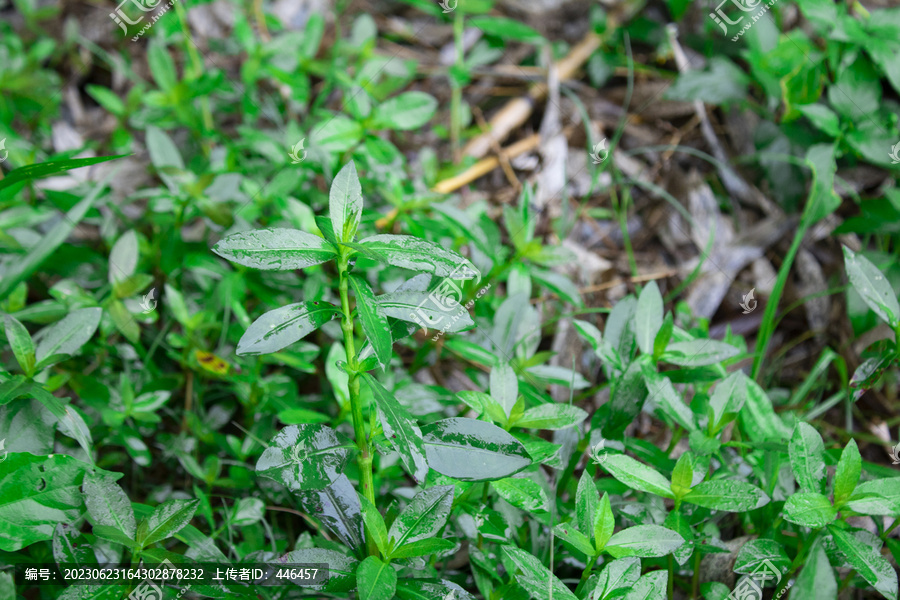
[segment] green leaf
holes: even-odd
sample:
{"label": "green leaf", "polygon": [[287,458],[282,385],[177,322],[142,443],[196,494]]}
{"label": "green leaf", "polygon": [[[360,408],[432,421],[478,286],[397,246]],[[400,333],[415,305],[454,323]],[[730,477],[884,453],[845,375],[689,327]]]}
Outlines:
{"label": "green leaf", "polygon": [[596,551],[588,536],[582,533],[570,524],[559,524],[554,529],[555,536],[567,542],[573,546],[579,551],[583,553],[589,558],[595,557]]}
{"label": "green leaf", "polygon": [[363,516],[360,498],[352,484],[345,474],[341,473],[335,480],[323,489],[295,490],[305,511],[309,514],[313,515],[348,546],[354,549],[358,549],[364,547]]}
{"label": "green leaf", "polygon": [[56,524],[62,522],[74,523],[84,512],[83,495],[81,490],[84,474],[91,466],[66,455],[36,456],[29,453],[17,453],[9,452],[0,464],[0,551],[14,552],[36,542],[52,539]]}
{"label": "green leaf", "polygon": [[364,496],[360,496],[360,500],[362,508],[362,513],[368,535],[372,536],[379,550],[383,555],[387,555],[388,551],[388,537],[386,525],[382,516],[376,507]]}
{"label": "green leaf", "polygon": [[595,482],[586,468],[582,473],[577,486],[575,500],[577,527],[587,537],[589,541],[593,538],[593,525],[599,502],[600,497]]}
{"label": "green leaf", "polygon": [[339,242],[350,242],[354,238],[361,219],[363,204],[362,192],[355,165],[351,160],[339,172],[335,177],[330,189],[329,200],[330,215],[333,231]]}
{"label": "green leaf", "polygon": [[167,92],[171,91],[175,86],[177,82],[177,74],[174,62],[169,52],[161,38],[154,37],[148,46],[147,55],[147,61],[154,79],[162,91]]}
{"label": "green leaf", "polygon": [[628,556],[649,557],[655,557],[664,556],[674,551],[686,542],[680,534],[665,527],[654,525],[637,525],[623,530],[613,535],[606,545],[604,550],[616,558]]}
{"label": "green leaf", "polygon": [[366,337],[371,344],[382,370],[389,364],[392,356],[392,339],[390,326],[381,306],[377,301],[371,288],[365,280],[355,276],[351,276],[350,281],[357,299],[357,309]]}
{"label": "green leaf", "polygon": [[828,102],[835,108],[837,112],[853,121],[862,120],[878,111],[881,103],[882,88],[878,73],[866,59],[861,57],[854,62],[840,69],[834,85],[828,87]]}
{"label": "green leaf", "polygon": [[709,408],[712,413],[711,421],[714,427],[712,431],[716,433],[726,424],[735,418],[746,400],[746,389],[745,382],[747,378],[741,371],[736,371],[716,385],[715,389],[709,401]]}
{"label": "green leaf", "polygon": [[517,377],[513,368],[505,361],[500,361],[492,367],[489,379],[491,396],[496,403],[501,406],[507,418],[511,415],[512,410],[515,405],[519,395],[519,386]]}
{"label": "green leaf", "polygon": [[740,353],[739,349],[724,342],[710,339],[699,339],[690,341],[670,343],[660,359],[681,366],[706,366],[713,365],[733,357]]}
{"label": "green leaf", "polygon": [[897,329],[900,324],[900,306],[891,286],[881,272],[870,261],[860,254],[855,254],[845,246],[843,248],[845,265],[851,284],[870,308],[875,312],[877,316],[890,325],[892,329]]}
{"label": "green leaf", "polygon": [[514,426],[525,428],[555,430],[564,429],[583,422],[588,418],[588,414],[583,410],[573,405],[559,404],[544,404],[525,411],[522,417],[514,423]]}
{"label": "green leaf", "polygon": [[502,479],[518,472],[531,464],[529,456],[523,445],[506,431],[492,424],[474,419],[460,418],[447,418],[423,427],[422,431],[429,466],[439,473],[464,481],[480,481]]}
{"label": "green leaf", "polygon": [[837,600],[838,588],[833,569],[830,564],[822,542],[817,539],[811,549],[791,591],[790,600],[804,600],[812,598],[819,600]]}
{"label": "green leaf", "polygon": [[[0,281],[0,300],[6,298],[19,284],[30,276],[38,267],[62,245],[96,200],[106,185],[106,179],[96,185],[87,196],[66,213],[64,217],[43,237],[41,241],[33,246],[25,257],[12,262],[6,269]],[[24,169],[20,168],[10,172],[0,182],[0,190],[11,184],[14,174]],[[104,160],[88,159],[79,159],[96,161],[86,164],[93,164]],[[51,170],[47,175],[57,172],[57,170]],[[23,177],[23,181],[32,177]],[[33,165],[38,168],[43,165]],[[47,165],[52,163],[43,163]]]}
{"label": "green leaf", "polygon": [[28,331],[20,322],[10,315],[6,315],[5,320],[5,328],[6,336],[13,351],[14,356],[25,374],[29,377],[33,375],[35,367],[35,345]]}
{"label": "green leaf", "polygon": [[[229,518],[229,522],[233,525],[240,527],[244,527],[255,524],[264,518],[265,510],[265,503],[258,498],[252,497],[239,498],[235,503]],[[322,520],[322,513],[313,513],[318,515]]]}
{"label": "green leaf", "polygon": [[108,279],[111,285],[115,286],[124,282],[134,274],[139,258],[139,253],[138,240],[134,230],[129,230],[118,239],[111,249],[108,262],[109,266]]}
{"label": "green leaf", "polygon": [[432,487],[418,493],[394,521],[391,526],[388,535],[392,556],[393,550],[407,544],[428,538],[436,537],[449,518],[454,496],[454,485]]}
{"label": "green leaf", "polygon": [[90,430],[81,415],[71,406],[66,405],[58,398],[43,388],[40,384],[32,383],[27,389],[27,395],[38,400],[56,417],[60,424],[60,432],[76,440],[82,448],[92,463],[92,438]]}
{"label": "green leaf", "polygon": [[314,301],[291,304],[265,313],[251,324],[239,341],[236,353],[240,355],[254,355],[274,353],[298,341],[338,315],[341,311],[335,306],[325,301]]}
{"label": "green leaf", "polygon": [[634,490],[647,492],[670,499],[674,497],[670,488],[670,482],[661,474],[650,467],[628,456],[621,454],[607,454],[606,459],[601,466],[605,469],[619,481]]}
{"label": "green leaf", "polygon": [[613,560],[606,564],[595,582],[594,591],[587,597],[593,600],[605,600],[612,597],[613,592],[618,590],[631,589],[638,581],[641,575],[641,564],[639,559],[635,557],[627,557]]}
{"label": "green leaf", "polygon": [[518,20],[503,17],[487,16],[468,19],[467,25],[481,30],[486,34],[508,40],[513,40],[528,43],[540,44],[546,41],[543,36],[532,28]]}
{"label": "green leaf", "polygon": [[[322,118],[323,125],[315,129],[311,137],[310,146],[330,153],[341,153],[351,149],[359,142],[363,134],[363,129],[362,125],[353,120],[341,115],[324,114]],[[342,231],[342,229],[336,229],[335,233]]]}
{"label": "green leaf", "polygon": [[664,570],[656,570],[642,576],[628,593],[622,597],[622,600],[663,600],[667,599],[668,572]]}
{"label": "green leaf", "polygon": [[112,114],[119,117],[124,116],[126,108],[124,103],[115,92],[108,88],[98,85],[89,84],[85,86],[85,91],[105,109]]}
{"label": "green leaf", "polygon": [[635,317],[635,331],[639,347],[644,354],[653,354],[655,338],[663,323],[663,299],[655,281],[651,281],[641,292],[638,301]]}
{"label": "green leaf", "polygon": [[747,94],[746,89],[750,79],[741,69],[728,59],[717,55],[710,60],[706,70],[685,70],[678,77],[674,84],[667,89],[664,97],[671,100],[693,101],[700,100],[707,104],[721,104],[735,101],[740,102],[744,100]]}
{"label": "green leaf", "polygon": [[380,234],[363,239],[357,243],[346,244],[367,256],[394,266],[420,272],[430,273],[439,277],[444,277],[454,280],[465,280],[479,277],[479,273],[472,263],[457,253],[427,241],[415,237],[403,235]]}
{"label": "green leaf", "polygon": [[837,511],[828,498],[821,494],[812,492],[799,492],[788,497],[783,509],[784,519],[792,523],[811,528],[821,528],[836,519]]}
{"label": "green leaf", "polygon": [[473,596],[456,584],[446,580],[430,580],[405,578],[398,581],[397,596],[400,600],[433,600],[437,599],[448,600],[476,600]]}
{"label": "green leaf", "polygon": [[499,495],[513,506],[529,513],[537,513],[546,512],[549,508],[549,501],[542,487],[533,480],[524,478],[506,478],[492,482],[491,486]]}
{"label": "green leaf", "polygon": [[857,485],[847,505],[853,511],[871,515],[879,515],[900,516],[900,477],[892,477],[863,482]]}
{"label": "green leaf", "polygon": [[794,106],[801,113],[818,129],[833,138],[837,137],[840,133],[840,126],[839,117],[830,109],[822,104],[811,104],[807,105]]}
{"label": "green leaf", "polygon": [[694,415],[690,408],[675,389],[670,379],[653,372],[645,374],[646,387],[650,396],[662,412],[676,423],[689,431],[695,431],[697,426],[694,420]]}
{"label": "green leaf", "polygon": [[387,100],[375,108],[370,128],[375,129],[412,130],[424,126],[435,114],[438,104],[437,100],[429,94],[418,91],[412,91],[403,93]]}
{"label": "green leaf", "polygon": [[296,270],[323,263],[337,257],[337,252],[327,241],[315,235],[298,230],[282,228],[270,228],[237,233],[220,240],[212,249],[215,253],[232,262],[255,269],[266,270]]}
{"label": "green leaf", "polygon": [[[131,313],[122,301],[113,297],[105,307],[117,330],[124,335],[127,340],[133,344],[138,344],[140,337],[140,330]],[[47,360],[53,360],[52,356]]]}
{"label": "green leaf", "polygon": [[848,563],[871,585],[884,596],[891,600],[897,600],[898,590],[898,578],[897,573],[878,550],[860,541],[851,532],[845,531],[834,525],[829,525],[828,528],[838,549],[846,558]]}
{"label": "green leaf", "polygon": [[143,549],[150,545],[173,536],[190,522],[200,503],[200,500],[172,499],[158,506],[148,518],[141,522],[137,529],[137,535],[136,540]]}
{"label": "green leaf", "polygon": [[671,488],[673,493],[676,498],[682,497],[689,492],[692,486],[693,476],[693,465],[692,454],[686,451],[677,461],[672,475]]}
{"label": "green leaf", "polygon": [[335,481],[356,448],[344,435],[323,424],[290,425],[279,432],[257,462],[256,469],[257,474],[279,482],[290,490],[321,489]]}
{"label": "green leaf", "polygon": [[813,427],[806,423],[799,422],[793,431],[789,445],[789,455],[793,472],[799,486],[804,491],[824,493],[826,482],[826,472],[824,460],[824,444],[820,435]]}
{"label": "green leaf", "polygon": [[[0,191],[17,183],[46,177],[58,173],[93,165],[128,156],[127,154],[120,155],[50,161],[17,168],[8,172],[0,182]],[[69,216],[85,202],[84,212],[91,205],[96,198],[97,193],[102,189],[104,184],[100,182],[90,194],[91,201],[86,203],[87,197],[69,212]],[[63,226],[69,231],[74,228],[81,217],[69,221]],[[48,256],[56,247],[49,249],[44,248]],[[53,235],[52,231],[47,237]]]}
{"label": "green leaf", "polygon": [[158,127],[151,125],[147,127],[146,140],[146,145],[153,165],[159,173],[164,182],[174,191],[179,188],[173,179],[169,176],[168,171],[175,170],[183,171],[185,167],[183,160],[176,145],[168,135]]}
{"label": "green leaf", "polygon": [[93,335],[99,325],[102,314],[102,309],[95,307],[75,310],[59,321],[43,329],[36,334],[35,339],[37,343],[36,352],[36,359],[39,366],[45,359],[58,355],[74,355]]}
{"label": "green leaf", "polygon": [[732,512],[742,512],[757,509],[768,503],[770,499],[763,490],[747,482],[734,480],[714,480],[702,482],[693,487],[691,491],[684,496],[683,500],[696,505],[716,510]]}
{"label": "green leaf", "polygon": [[[52,543],[53,557],[57,563],[72,563],[82,566],[89,566],[96,567],[98,563],[92,547],[85,536],[81,534],[79,527],[60,522],[55,528]],[[0,584],[0,594],[4,593]]]}
{"label": "green leaf", "polygon": [[590,387],[590,383],[580,374],[576,371],[565,367],[549,365],[537,365],[528,367],[525,371],[538,379],[551,384],[569,387],[576,390]]}
{"label": "green leaf", "polygon": [[428,538],[406,544],[392,551],[390,555],[392,559],[401,559],[442,553],[454,548],[457,544],[450,539],[438,538]]}
{"label": "green leaf", "polygon": [[764,566],[770,570],[773,565],[780,573],[788,570],[791,565],[791,560],[787,555],[782,544],[773,539],[759,538],[745,543],[740,549],[734,563],[733,570],[740,574],[752,574]]}
{"label": "green leaf", "polygon": [[370,556],[360,563],[356,571],[357,589],[360,600],[391,600],[396,592],[397,580],[397,574],[393,567],[374,556]]}
{"label": "green leaf", "polygon": [[556,600],[578,600],[568,587],[547,569],[537,558],[521,549],[507,545],[503,545],[502,550],[518,569],[519,573],[510,573],[515,581],[521,586],[536,600],[548,600],[551,596]]}
{"label": "green leaf", "polygon": [[133,539],[114,526],[102,525],[94,525],[92,529],[92,534],[99,538],[116,544],[125,546],[130,549],[139,549],[139,544]]}
{"label": "green leaf", "polygon": [[125,534],[129,539],[134,539],[136,534],[136,522],[130,500],[120,486],[115,483],[115,478],[99,473],[89,473],[84,476],[83,489],[85,496],[85,504],[91,517],[96,524],[114,527]]}
{"label": "green leaf", "polygon": [[286,564],[299,564],[322,563],[327,564],[329,569],[329,579],[323,586],[308,586],[328,592],[348,592],[355,588],[357,570],[360,564],[358,560],[333,550],[317,548],[306,548],[289,552],[277,561]]}
{"label": "green leaf", "polygon": [[430,295],[424,292],[406,291],[380,295],[376,299],[381,309],[386,316],[417,324],[420,327],[426,327],[454,332],[462,331],[473,326],[474,322],[467,311],[452,298],[436,296],[433,291]]}
{"label": "green leaf", "polygon": [[595,543],[595,547],[602,550],[606,545],[613,534],[615,526],[615,518],[612,511],[611,504],[608,493],[604,493],[599,502],[593,525],[593,531]]}
{"label": "green leaf", "polygon": [[852,494],[858,483],[861,473],[861,457],[855,440],[851,439],[843,450],[835,472],[833,484],[834,488],[834,499],[836,507],[842,505]]}
{"label": "green leaf", "polygon": [[810,166],[813,174],[813,179],[803,218],[807,223],[814,223],[824,218],[836,210],[841,205],[841,199],[834,191],[834,177],[836,169],[835,148],[834,144],[818,144],[810,148],[807,153],[806,159]]}
{"label": "green leaf", "polygon": [[363,378],[372,389],[382,426],[386,437],[390,440],[397,450],[406,469],[418,482],[422,482],[427,474],[429,466],[426,456],[422,434],[421,430],[404,406],[399,403],[389,391],[385,388],[373,377],[367,373],[363,373]]}

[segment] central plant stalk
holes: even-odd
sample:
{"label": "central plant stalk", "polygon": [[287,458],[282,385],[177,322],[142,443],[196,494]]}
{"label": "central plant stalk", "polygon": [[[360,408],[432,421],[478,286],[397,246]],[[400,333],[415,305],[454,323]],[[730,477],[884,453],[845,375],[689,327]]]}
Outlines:
{"label": "central plant stalk", "polygon": [[[349,259],[348,252],[343,247],[338,264],[340,280],[339,286],[342,314],[341,326],[343,333],[349,375],[348,386],[355,440],[359,450],[357,458],[360,474],[360,479],[364,495],[374,506],[373,462],[368,441],[366,436],[360,391],[360,386],[358,369],[359,365],[356,355],[354,337],[354,324],[349,301]],[[369,556],[377,554],[377,549],[373,539],[367,535],[367,544]]]}

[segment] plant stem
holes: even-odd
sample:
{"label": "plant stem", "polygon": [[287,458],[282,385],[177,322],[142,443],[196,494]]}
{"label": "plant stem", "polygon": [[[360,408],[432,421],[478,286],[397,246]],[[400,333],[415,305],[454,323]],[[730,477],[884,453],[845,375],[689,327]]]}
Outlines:
{"label": "plant stem", "polygon": [[598,554],[592,557],[588,556],[587,559],[587,563],[585,569],[584,569],[579,582],[576,588],[576,595],[580,595],[590,576],[593,567],[600,555]]}
{"label": "plant stem", "polygon": [[[360,477],[363,493],[370,502],[375,506],[372,461],[372,457],[365,431],[365,426],[360,395],[360,388],[358,368],[354,338],[354,325],[349,302],[349,278],[348,265],[349,257],[347,253],[342,252],[338,264],[340,279],[339,285],[342,314],[341,328],[343,332],[348,368],[350,372],[348,384],[355,439],[359,452],[357,457],[360,473]],[[368,555],[377,555],[377,549],[374,539],[366,535]]]}

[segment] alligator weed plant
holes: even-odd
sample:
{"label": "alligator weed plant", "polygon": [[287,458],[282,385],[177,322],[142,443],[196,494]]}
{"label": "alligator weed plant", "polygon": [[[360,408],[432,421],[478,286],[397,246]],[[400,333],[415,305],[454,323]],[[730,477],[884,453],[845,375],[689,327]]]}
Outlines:
{"label": "alligator weed plant", "polygon": [[[392,343],[425,326],[457,332],[475,325],[457,299],[429,290],[431,278],[473,279],[479,271],[463,256],[421,239],[400,235],[375,235],[356,241],[364,203],[355,165],[351,161],[335,176],[329,195],[330,219],[316,218],[322,237],[294,229],[264,229],[228,235],[213,250],[230,261],[255,269],[293,271],[334,260],[339,280],[339,305],[322,300],[307,300],[272,310],[253,322],[238,342],[237,353],[245,355],[273,354],[339,317],[347,359],[336,364],[347,376],[350,410],[354,440],[323,424],[291,425],[278,432],[255,466],[258,474],[276,481],[300,496],[301,502],[343,541],[360,562],[332,549],[312,548],[290,552],[290,562],[328,563],[331,571],[326,591],[348,591],[356,587],[361,598],[392,598],[399,583],[391,562],[408,563],[418,557],[454,552],[458,542],[437,536],[448,520],[455,498],[455,481],[475,482],[507,478],[532,463],[523,445],[508,432],[490,423],[469,418],[448,418],[420,427],[410,413],[370,372],[385,369],[392,359]],[[428,484],[388,526],[376,506],[376,484],[373,480],[373,460],[376,450],[386,452],[395,449],[406,472],[417,482]],[[353,271],[359,255],[419,273],[390,293],[376,295],[363,273]],[[402,585],[411,591],[468,594],[451,582],[404,580]],[[348,477],[348,462],[355,451],[359,494]],[[367,406],[360,381],[364,381],[375,404]],[[357,345],[357,324],[361,327],[366,342]]]}

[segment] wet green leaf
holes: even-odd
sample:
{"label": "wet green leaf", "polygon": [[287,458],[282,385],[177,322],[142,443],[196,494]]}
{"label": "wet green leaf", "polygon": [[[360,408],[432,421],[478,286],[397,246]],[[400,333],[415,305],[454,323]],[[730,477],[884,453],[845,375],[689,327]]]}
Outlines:
{"label": "wet green leaf", "polygon": [[419,482],[423,481],[428,472],[429,463],[426,457],[422,432],[405,407],[398,402],[390,392],[368,373],[364,373],[363,378],[372,389],[385,434],[391,441],[399,452],[401,460],[409,473]]}
{"label": "wet green leaf", "polygon": [[826,472],[824,460],[824,444],[820,435],[811,425],[801,422],[795,427],[789,443],[789,456],[794,475],[801,490],[812,492],[824,493],[826,482]]}
{"label": "wet green leaf", "polygon": [[487,422],[463,418],[447,418],[422,427],[429,467],[444,475],[465,481],[480,481],[502,479],[520,471],[532,463],[523,445],[503,429]]}
{"label": "wet green leaf", "polygon": [[845,246],[843,248],[845,267],[853,288],[876,314],[881,319],[889,324],[892,329],[897,329],[900,324],[900,304],[891,286],[879,269],[863,256],[855,253]]}
{"label": "wet green leaf", "polygon": [[102,309],[95,307],[75,310],[59,321],[41,330],[35,335],[36,349],[35,355],[39,368],[42,361],[55,355],[74,355],[93,335],[99,325],[102,314]]}
{"label": "wet green leaf", "polygon": [[816,540],[807,557],[803,567],[798,576],[795,585],[790,589],[790,600],[805,600],[811,598],[818,600],[837,600],[838,585],[821,540]]}
{"label": "wet green leaf", "polygon": [[136,540],[143,549],[153,544],[173,536],[190,522],[199,505],[199,500],[172,499],[156,507],[151,515],[140,523],[137,529]]}
{"label": "wet green leaf", "polygon": [[325,301],[315,301],[292,304],[267,312],[251,324],[239,341],[236,353],[242,355],[270,354],[278,351],[301,339],[338,315],[339,311],[337,307]]}
{"label": "wet green leaf", "polygon": [[445,525],[450,514],[454,496],[454,486],[435,486],[418,493],[407,506],[393,522],[388,533],[389,542],[392,549],[427,538],[435,537]]}
{"label": "wet green leaf", "polygon": [[844,530],[835,525],[829,525],[828,528],[838,549],[846,558],[848,563],[870,584],[884,596],[890,600],[897,600],[898,592],[898,578],[897,573],[890,564],[881,554],[878,550],[862,542],[849,531]]}
{"label": "wet green leaf", "polygon": [[[421,272],[430,273],[439,277],[446,277],[451,280],[464,280],[478,277],[479,273],[472,263],[457,253],[427,241],[415,237],[403,235],[380,234],[363,239],[359,243],[347,244],[367,256],[394,266]],[[451,295],[443,292],[443,296]]]}
{"label": "wet green leaf", "polygon": [[739,349],[724,342],[711,339],[699,339],[690,341],[670,343],[660,359],[681,366],[704,366],[713,365],[733,357],[740,353]]}
{"label": "wet green leaf", "polygon": [[745,543],[738,552],[733,568],[736,573],[743,574],[751,574],[764,566],[773,565],[783,573],[791,567],[791,561],[781,543],[771,539],[759,538]]}
{"label": "wet green leaf", "polygon": [[355,588],[356,580],[356,572],[360,563],[355,559],[333,550],[318,548],[308,548],[290,551],[277,561],[287,564],[326,563],[329,569],[329,579],[324,585],[304,586],[304,589],[316,589],[328,592],[347,592]]}
{"label": "wet green leaf", "polygon": [[815,528],[822,527],[833,521],[836,517],[837,511],[828,498],[821,494],[812,492],[799,492],[788,497],[783,509],[784,520],[806,527]]}
{"label": "wet green leaf", "polygon": [[363,519],[361,503],[358,495],[353,485],[345,474],[341,473],[334,481],[322,489],[315,489],[296,491],[301,503],[307,513],[314,516],[349,547],[355,550],[363,547],[364,543]]}
{"label": "wet green leaf", "polygon": [[5,333],[17,361],[25,374],[30,377],[34,372],[35,365],[36,361],[35,356],[35,345],[28,331],[20,322],[10,315],[6,315],[5,320]]}
{"label": "wet green leaf", "polygon": [[620,454],[608,454],[601,466],[618,480],[632,489],[650,493],[667,498],[674,498],[670,487],[670,482],[661,474],[650,467],[628,456]]}
{"label": "wet green leaf", "polygon": [[517,583],[528,591],[532,598],[539,600],[547,600],[551,596],[557,600],[577,600],[577,598],[565,584],[554,575],[536,558],[527,552],[513,546],[503,545],[502,550],[518,569],[518,573],[511,573]]}
{"label": "wet green leaf", "polygon": [[637,557],[625,557],[610,561],[603,568],[595,583],[594,588],[589,598],[599,600],[605,600],[611,597],[614,591],[632,588],[641,576],[641,562]]}
{"label": "wet green leaf", "polygon": [[685,543],[684,538],[676,532],[661,526],[648,524],[633,526],[614,534],[607,543],[604,550],[616,558],[628,556],[649,557],[664,556],[674,551]]}
{"label": "wet green leaf", "polygon": [[371,128],[376,129],[387,128],[397,130],[409,130],[416,129],[426,124],[434,115],[438,105],[437,100],[429,94],[418,91],[412,91],[400,94],[385,101],[375,108]]}
{"label": "wet green leaf", "polygon": [[420,327],[425,327],[437,330],[445,330],[452,333],[462,331],[474,325],[469,313],[453,299],[423,292],[407,291],[380,295],[376,299],[386,316],[416,324]]}
{"label": "wet green leaf", "polygon": [[251,268],[263,270],[296,270],[319,264],[337,258],[336,250],[322,238],[299,230],[282,228],[273,228],[248,231],[233,234],[218,242],[212,249],[215,253],[232,262]]}
{"label": "wet green leaf", "polygon": [[593,538],[593,525],[600,498],[596,484],[586,468],[579,479],[576,491],[575,503],[577,524],[578,528],[589,540]]}
{"label": "wet green leaf", "polygon": [[763,490],[745,481],[733,480],[716,480],[702,482],[692,488],[690,492],[684,496],[683,501],[712,509],[733,512],[740,512],[757,509],[768,503],[770,499]]}
{"label": "wet green leaf", "polygon": [[374,556],[370,556],[359,564],[356,572],[357,584],[357,590],[360,600],[391,600],[396,592],[397,580],[397,574],[393,567]]}
{"label": "wet green leaf", "polygon": [[120,486],[115,483],[115,478],[101,473],[89,473],[84,476],[83,489],[85,496],[85,502],[88,512],[95,523],[108,526],[115,527],[132,539],[136,536],[136,521],[130,500]]}
{"label": "wet green leaf", "polygon": [[519,395],[519,386],[516,374],[512,367],[506,361],[501,361],[494,365],[491,371],[489,380],[491,396],[495,402],[501,406],[507,418],[509,417]]}
{"label": "wet green leaf", "polygon": [[385,556],[388,552],[388,537],[386,525],[382,516],[376,507],[364,496],[360,496],[363,518],[368,535],[372,536],[380,552]]}
{"label": "wet green leaf", "polygon": [[588,418],[588,414],[583,410],[573,405],[561,404],[545,404],[526,410],[521,418],[515,422],[514,426],[525,428],[554,430],[563,429],[583,422]]}
{"label": "wet green leaf", "polygon": [[336,175],[330,189],[329,202],[330,216],[334,234],[339,242],[349,242],[354,238],[361,219],[363,204],[361,187],[354,162],[350,161]]}
{"label": "wet green leaf", "polygon": [[376,357],[383,370],[390,363],[393,342],[390,327],[387,319],[370,286],[362,278],[351,276],[350,281],[357,299],[357,310],[365,333],[368,340],[372,345]]}
{"label": "wet green leaf", "polygon": [[590,557],[594,557],[596,553],[593,545],[588,537],[568,523],[558,525],[554,528],[554,532],[557,537],[567,542],[573,546],[579,551]]}
{"label": "wet green leaf", "polygon": [[506,478],[492,482],[491,486],[498,494],[513,506],[530,513],[546,512],[549,507],[549,501],[542,487],[532,479],[518,478]]}
{"label": "wet green leaf", "polygon": [[342,434],[322,424],[287,426],[276,435],[271,444],[263,453],[256,465],[256,474],[279,482],[290,490],[323,489],[336,480],[356,447]]}
{"label": "wet green leaf", "polygon": [[401,600],[475,600],[475,597],[456,584],[445,580],[407,579],[398,580],[397,595]]}
{"label": "wet green leaf", "polygon": [[656,570],[642,576],[628,593],[623,596],[623,600],[664,600],[667,596],[668,572],[664,570]]}
{"label": "wet green leaf", "polygon": [[392,559],[401,559],[442,553],[452,549],[456,546],[456,543],[449,539],[439,538],[428,538],[408,543],[393,550],[390,555]]}

